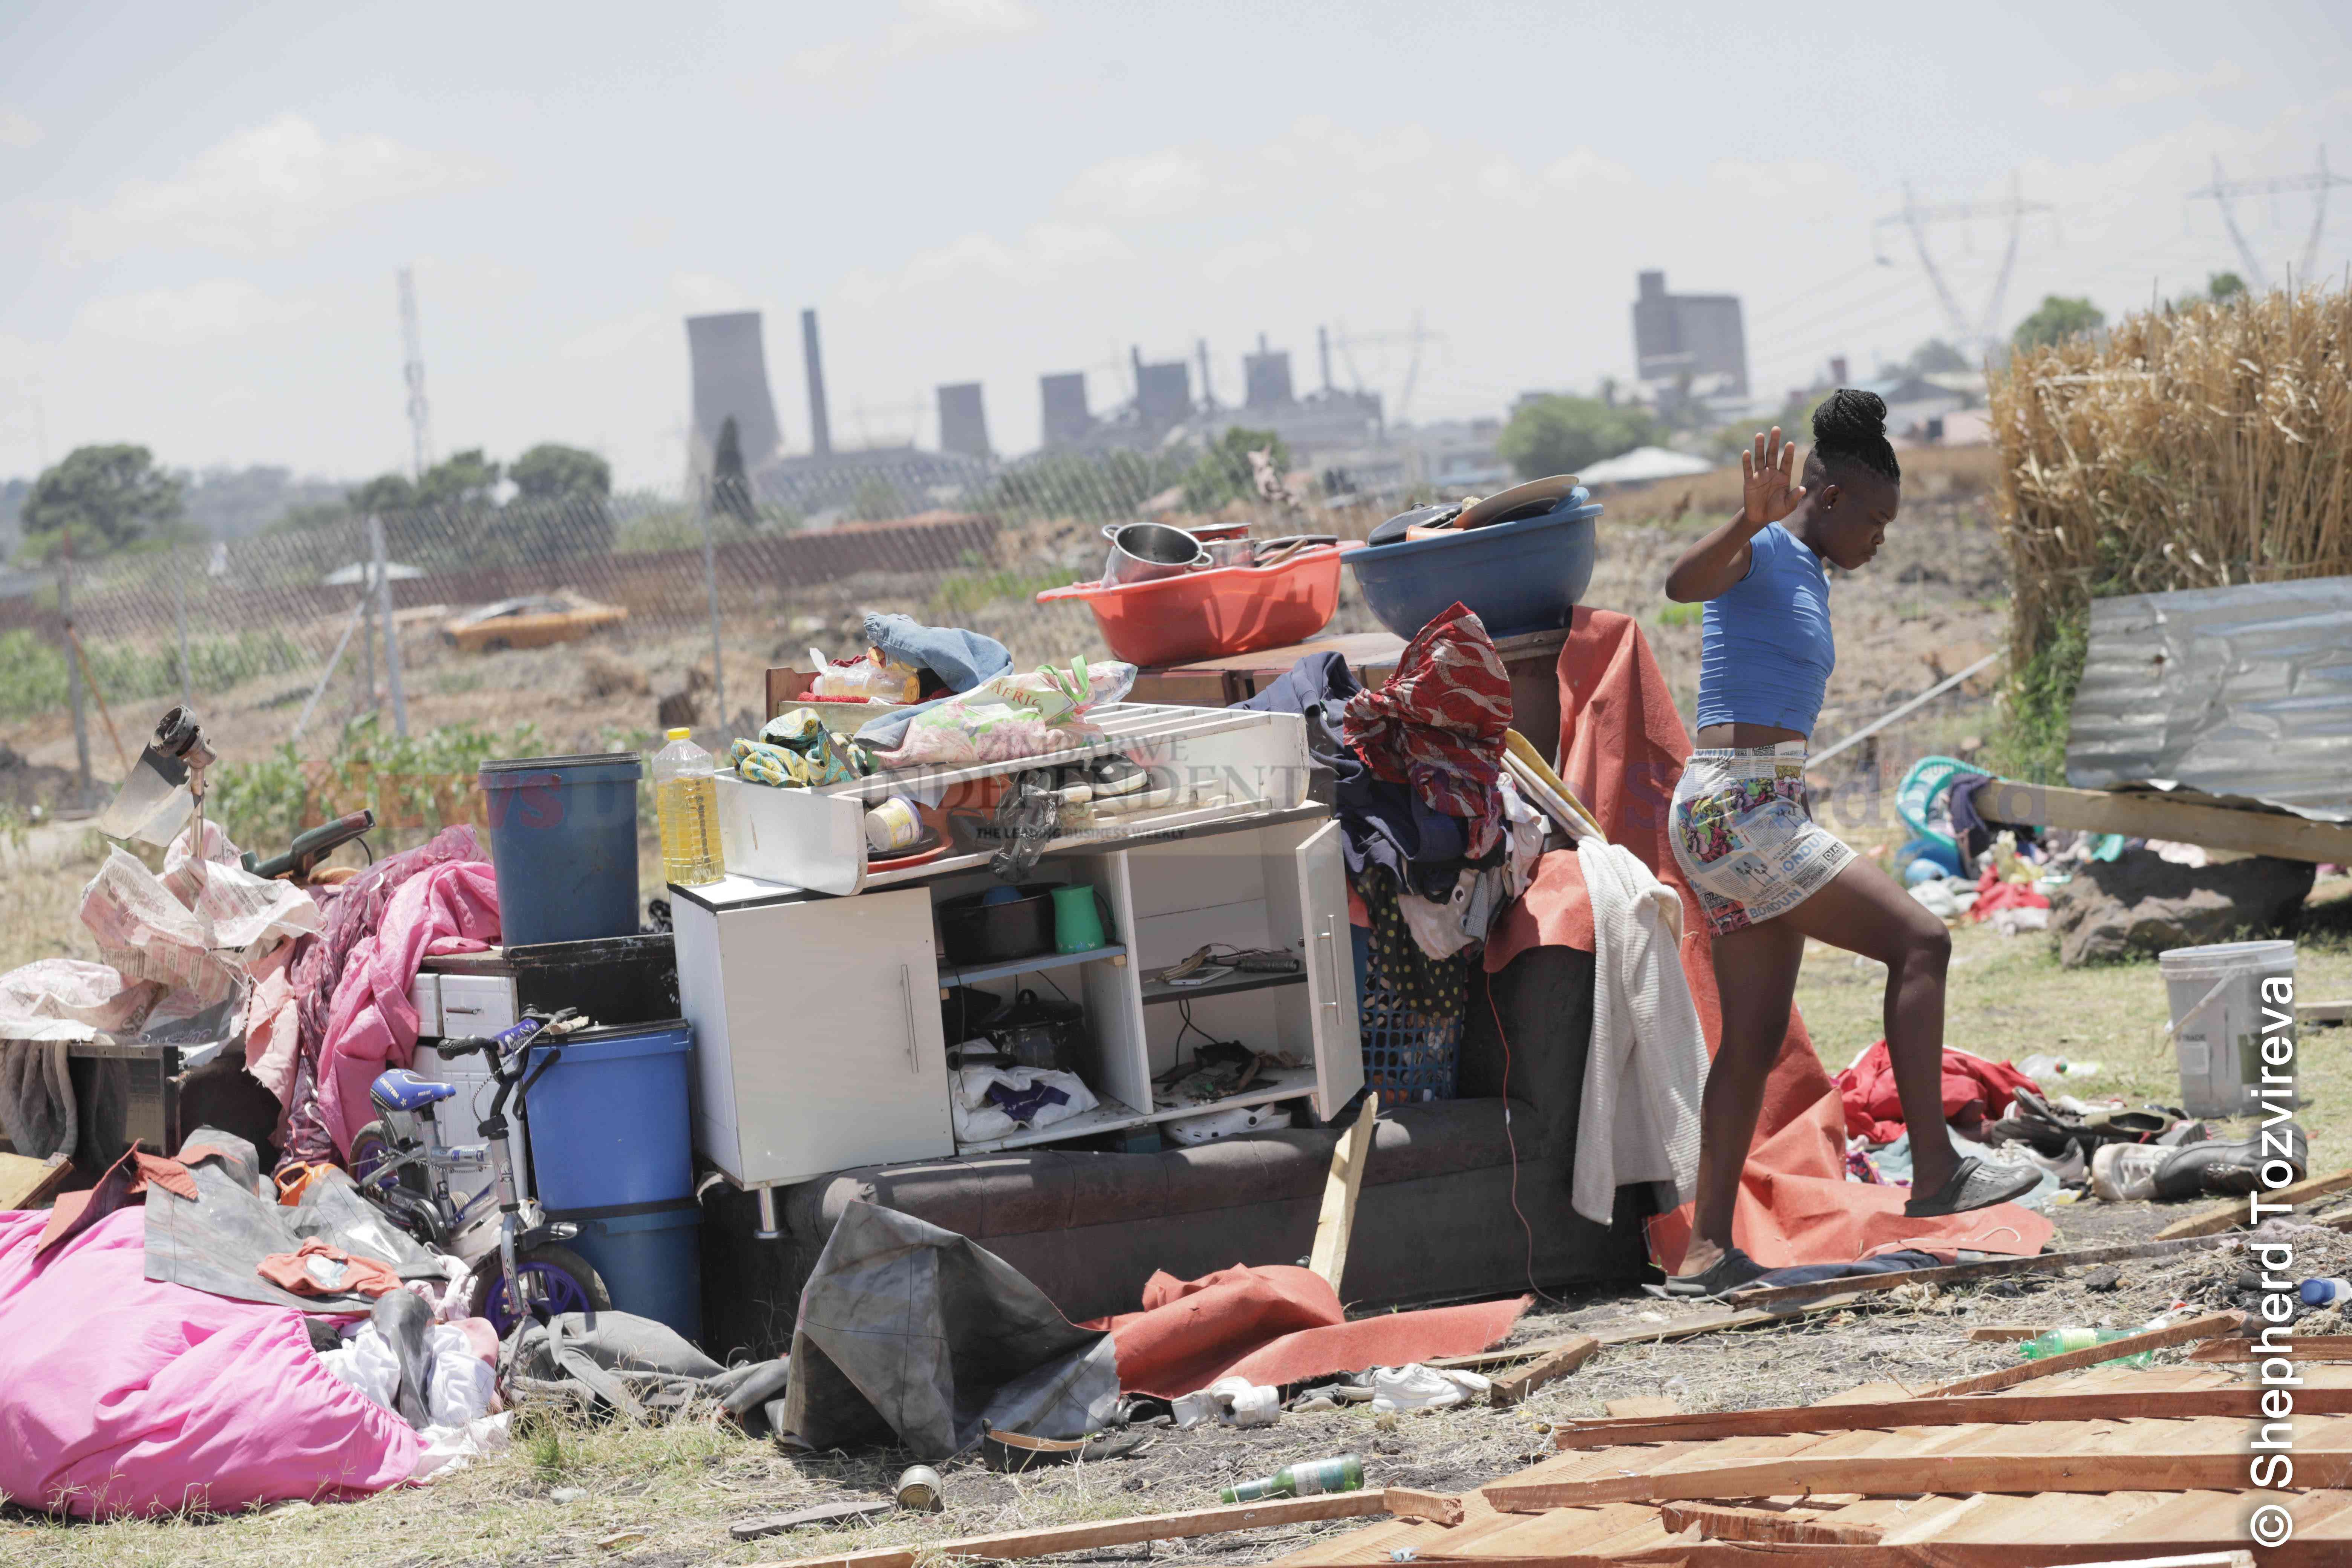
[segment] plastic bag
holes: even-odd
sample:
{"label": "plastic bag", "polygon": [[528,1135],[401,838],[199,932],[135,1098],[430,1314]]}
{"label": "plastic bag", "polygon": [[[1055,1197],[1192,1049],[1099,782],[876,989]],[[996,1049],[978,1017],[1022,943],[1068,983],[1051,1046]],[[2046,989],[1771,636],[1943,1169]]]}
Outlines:
{"label": "plastic bag", "polygon": [[866,657],[836,662],[826,660],[819,649],[811,648],[816,674],[807,694],[814,698],[838,700],[861,700],[890,704],[908,704],[919,700],[920,682],[919,672],[910,667],[887,660],[877,649],[870,649]]}
{"label": "plastic bag", "polygon": [[1048,665],[1030,673],[998,676],[915,715],[898,748],[877,754],[876,761],[886,769],[1017,760],[1065,748],[1089,731],[1081,721],[1095,706],[1122,700],[1135,682],[1135,666],[1112,660],[1092,664],[1080,657],[1066,669]]}

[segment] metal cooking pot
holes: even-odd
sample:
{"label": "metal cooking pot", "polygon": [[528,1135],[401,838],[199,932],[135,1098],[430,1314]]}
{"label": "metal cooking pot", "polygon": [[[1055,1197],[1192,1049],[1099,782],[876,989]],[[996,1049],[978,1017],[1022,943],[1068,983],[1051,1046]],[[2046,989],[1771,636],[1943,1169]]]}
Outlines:
{"label": "metal cooking pot", "polygon": [[1102,580],[1107,584],[1122,584],[1173,576],[1213,564],[1210,556],[1196,537],[1186,531],[1160,523],[1142,522],[1124,525],[1103,525],[1102,533],[1110,542]]}
{"label": "metal cooking pot", "polygon": [[1203,547],[1215,567],[1249,566],[1254,563],[1255,542],[1247,537],[1204,541]]}

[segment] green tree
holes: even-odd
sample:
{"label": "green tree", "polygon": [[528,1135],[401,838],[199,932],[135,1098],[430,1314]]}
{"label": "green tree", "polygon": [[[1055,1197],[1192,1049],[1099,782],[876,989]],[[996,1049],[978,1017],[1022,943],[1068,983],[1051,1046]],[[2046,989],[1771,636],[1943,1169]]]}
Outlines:
{"label": "green tree", "polygon": [[2038,308],[2020,323],[2011,336],[2015,346],[2021,349],[2051,346],[2072,337],[2096,331],[2105,325],[2105,315],[2086,298],[2073,298],[2047,295]]}
{"label": "green tree", "polygon": [[1656,432],[1655,422],[1641,408],[1611,405],[1598,399],[1559,395],[1527,398],[1517,406],[1496,442],[1497,452],[1525,479],[1570,472],[1654,441]]}
{"label": "green tree", "polygon": [[19,514],[26,556],[47,560],[69,548],[76,555],[93,556],[120,550],[147,539],[170,535],[183,512],[180,481],[156,467],[151,452],[142,446],[121,444],[79,447],[37,478]]}
{"label": "green tree", "polygon": [[1917,345],[1903,367],[1909,374],[1921,375],[1966,372],[1974,368],[1966,355],[1948,342],[1939,338],[1932,338]]}
{"label": "green tree", "polygon": [[612,470],[606,460],[593,452],[552,442],[543,442],[524,452],[505,471],[516,486],[520,500],[545,500],[610,497]]}
{"label": "green tree", "polygon": [[453,454],[425,472],[416,484],[416,503],[427,507],[478,508],[489,504],[503,476],[502,466],[488,459],[482,448],[472,448]]}
{"label": "green tree", "polygon": [[2215,303],[2221,303],[2247,294],[2248,286],[2242,278],[2233,271],[2224,270],[2210,274],[2206,293],[2209,299]]}
{"label": "green tree", "polygon": [[347,493],[348,511],[361,515],[377,515],[412,510],[419,505],[416,489],[405,476],[394,472],[388,472],[362,483]]}
{"label": "green tree", "polygon": [[1287,447],[1274,431],[1233,426],[1202,452],[1182,476],[1184,505],[1196,513],[1216,510],[1234,500],[1256,497],[1257,488],[1250,454],[1254,451],[1269,451],[1274,470],[1277,475],[1287,474],[1292,460]]}
{"label": "green tree", "polygon": [[892,521],[908,516],[909,509],[897,486],[880,475],[872,475],[857,484],[849,510],[856,520],[866,521]]}

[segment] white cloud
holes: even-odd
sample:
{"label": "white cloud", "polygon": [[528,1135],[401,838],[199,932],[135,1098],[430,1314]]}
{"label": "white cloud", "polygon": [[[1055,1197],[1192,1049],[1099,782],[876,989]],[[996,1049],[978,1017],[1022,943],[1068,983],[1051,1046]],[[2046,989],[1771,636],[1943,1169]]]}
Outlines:
{"label": "white cloud", "polygon": [[79,311],[78,324],[101,335],[147,346],[178,347],[235,336],[299,320],[311,311],[309,301],[272,296],[243,279],[215,279],[176,289],[162,289],[91,300]]}
{"label": "white cloud", "polygon": [[496,178],[495,167],[481,157],[412,148],[379,133],[354,133],[332,139],[299,115],[289,114],[236,132],[196,155],[166,181],[127,181],[105,206],[71,215],[69,250],[79,257],[107,257],[144,246],[194,245],[241,255],[294,250],[371,206],[472,188]]}
{"label": "white cloud", "polygon": [[1070,207],[1114,218],[1158,218],[1176,216],[1192,208],[1208,190],[1207,172],[1200,156],[1187,150],[1173,148],[1139,156],[1117,158],[1099,163],[1080,173],[1062,195],[1063,204]]}
{"label": "white cloud", "polygon": [[1044,16],[1020,0],[901,0],[901,18],[871,39],[837,41],[801,50],[785,60],[787,73],[803,80],[836,82],[873,74],[900,61],[993,44],[1033,33],[1044,27]]}
{"label": "white cloud", "polygon": [[881,273],[862,269],[846,276],[840,287],[841,297],[851,303],[871,304],[898,293],[936,287],[982,281],[1031,288],[1054,283],[1078,270],[1134,261],[1136,253],[1117,233],[1103,226],[1049,220],[1033,226],[1011,244],[990,235],[974,233],[919,255],[896,272]]}
{"label": "white cloud", "polygon": [[0,106],[0,147],[21,150],[33,146],[43,139],[44,132],[38,124],[23,112],[5,106]]}
{"label": "white cloud", "polygon": [[2060,86],[2042,91],[2041,101],[2054,108],[2073,110],[2107,110],[2239,88],[2248,84],[2249,75],[2233,62],[2222,59],[2203,74],[2186,74],[2167,68],[2117,74],[2102,84]]}
{"label": "white cloud", "polygon": [[1212,283],[1224,284],[1243,276],[1270,268],[1310,253],[1314,247],[1313,237],[1305,227],[1294,226],[1279,235],[1251,239],[1220,248],[1209,257],[1202,270]]}

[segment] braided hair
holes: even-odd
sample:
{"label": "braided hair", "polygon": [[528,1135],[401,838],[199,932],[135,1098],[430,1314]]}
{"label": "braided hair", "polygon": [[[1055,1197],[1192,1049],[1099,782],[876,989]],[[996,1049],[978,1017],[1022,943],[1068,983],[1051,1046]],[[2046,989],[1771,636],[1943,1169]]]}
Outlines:
{"label": "braided hair", "polygon": [[1851,463],[1899,484],[1901,468],[1885,433],[1886,405],[1877,394],[1856,388],[1838,388],[1814,412],[1811,422],[1814,444],[1810,461],[1827,468],[1833,464]]}

